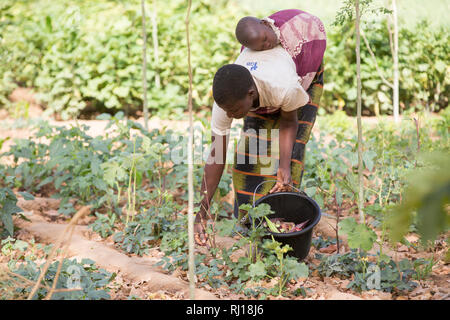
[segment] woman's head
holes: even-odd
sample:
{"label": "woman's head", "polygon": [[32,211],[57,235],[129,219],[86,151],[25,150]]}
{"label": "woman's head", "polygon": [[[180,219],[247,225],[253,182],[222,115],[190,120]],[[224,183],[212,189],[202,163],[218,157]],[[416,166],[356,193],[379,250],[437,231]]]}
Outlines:
{"label": "woman's head", "polygon": [[236,27],[235,34],[238,41],[244,46],[256,51],[266,50],[271,49],[278,44],[278,40],[277,36],[267,21],[263,20],[253,17],[248,16],[248,17],[241,18]]}
{"label": "woman's head", "polygon": [[214,77],[213,84],[213,96],[216,103],[220,107],[226,112],[228,117],[238,119],[243,118],[253,106],[255,100],[258,99],[258,92],[252,76],[247,68],[236,64],[227,64],[218,69]]}

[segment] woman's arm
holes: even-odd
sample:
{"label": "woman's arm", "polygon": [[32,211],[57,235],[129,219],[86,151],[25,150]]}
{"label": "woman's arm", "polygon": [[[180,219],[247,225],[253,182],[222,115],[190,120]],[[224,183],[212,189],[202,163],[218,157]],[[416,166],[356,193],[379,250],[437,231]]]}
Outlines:
{"label": "woman's arm", "polygon": [[270,193],[283,191],[287,189],[287,185],[292,184],[291,177],[291,166],[290,166],[293,147],[295,142],[296,137],[298,128],[298,123],[297,114],[298,110],[287,112],[281,110],[281,112],[279,142],[280,157],[279,166],[277,173],[277,182],[274,187],[270,191]]}
{"label": "woman's arm", "polygon": [[203,196],[201,203],[201,209],[202,217],[205,217],[210,205],[212,197],[214,194],[220,181],[226,161],[226,156],[228,140],[228,136],[223,136],[217,135],[213,133],[212,135],[211,150],[206,164],[204,170],[204,174],[201,189],[201,193]]}
{"label": "woman's arm", "polygon": [[212,198],[216,190],[222,176],[226,161],[226,155],[229,136],[222,136],[212,133],[212,138],[211,149],[206,165],[205,163],[204,172],[201,189],[202,199],[200,205],[200,210],[196,216],[194,230],[196,234],[196,240],[199,245],[207,245],[207,236],[204,229],[206,225],[199,222],[206,221]]}

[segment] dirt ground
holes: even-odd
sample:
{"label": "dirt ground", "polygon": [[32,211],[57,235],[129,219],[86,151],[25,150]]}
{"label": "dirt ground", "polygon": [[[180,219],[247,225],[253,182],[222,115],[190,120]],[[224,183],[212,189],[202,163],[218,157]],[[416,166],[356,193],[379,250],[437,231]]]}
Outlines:
{"label": "dirt ground", "polygon": [[[69,251],[71,257],[93,259],[99,267],[117,273],[110,294],[112,299],[126,299],[131,296],[147,299],[188,299],[188,283],[186,273],[178,270],[171,274],[154,265],[164,255],[156,248],[152,249],[149,254],[142,257],[125,254],[116,249],[111,238],[103,239],[86,227],[94,218],[92,214],[79,223],[71,240]],[[336,277],[321,277],[313,272],[307,279],[300,279],[287,285],[294,289],[302,287],[308,289],[306,298],[301,296],[296,299],[321,300],[325,299],[342,300],[406,300],[410,299],[419,300],[450,300],[450,266],[443,263],[443,257],[446,251],[445,242],[434,252],[419,252],[402,245],[395,251],[385,248],[390,255],[398,260],[405,258],[428,258],[433,255],[438,262],[433,267],[431,276],[427,280],[417,281],[417,288],[403,297],[374,290],[358,294],[346,288],[350,280],[342,280]],[[28,201],[20,199],[18,204],[24,211],[30,222],[15,217],[15,222],[21,229],[16,236],[20,239],[25,240],[35,239],[39,243],[49,244],[55,242],[64,230],[68,221],[58,215],[59,200],[38,197]],[[0,153],[7,151],[15,138],[30,138],[34,132],[28,128],[14,128],[15,120],[8,118],[8,114],[0,111],[0,140],[7,138],[2,147]],[[196,299],[249,299],[242,295],[237,295],[224,288],[214,289],[205,287],[196,289]],[[87,124],[90,128],[88,134],[95,136],[104,132],[107,121],[95,120],[59,121],[49,119],[50,124],[70,126],[76,123]],[[335,220],[328,216],[322,216],[320,223],[314,228],[313,237],[336,237],[333,227]],[[176,125],[177,129],[187,128],[187,121],[165,121],[153,118],[149,123],[150,129]],[[30,106],[30,116],[35,117],[42,117],[42,110],[33,102]],[[217,238],[218,247],[230,245],[234,240],[230,238]],[[318,264],[314,257],[316,250],[312,245],[309,255],[304,262]],[[323,254],[333,254],[337,249],[331,246],[320,250]],[[411,243],[418,243],[418,236],[411,234],[408,239]],[[22,92],[14,99],[24,99],[28,92]],[[341,250],[347,250],[344,238]],[[196,248],[200,252],[204,252],[204,248]],[[142,118],[137,121],[143,124]],[[372,124],[376,119],[370,119]],[[318,133],[315,127],[314,134]]]}

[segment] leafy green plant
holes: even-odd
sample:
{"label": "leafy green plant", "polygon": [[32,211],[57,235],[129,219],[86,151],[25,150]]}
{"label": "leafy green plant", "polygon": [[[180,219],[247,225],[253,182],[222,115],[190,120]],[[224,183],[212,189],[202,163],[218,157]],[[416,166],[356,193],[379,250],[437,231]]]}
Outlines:
{"label": "leafy green plant", "polygon": [[252,262],[256,262],[260,260],[261,256],[260,252],[263,238],[264,236],[268,235],[267,228],[264,227],[264,217],[265,217],[273,213],[269,205],[264,203],[254,207],[249,204],[242,204],[239,208],[239,210],[242,210],[247,213],[239,220],[241,221],[247,219],[247,217],[250,222],[250,226],[246,235],[241,238],[248,244],[248,256]]}
{"label": "leafy green plant", "polygon": [[348,238],[347,239],[349,247],[353,249],[357,249],[366,251],[370,251],[372,249],[373,245],[377,239],[377,236],[375,232],[365,224],[358,224],[354,218],[347,218],[342,221],[338,224],[342,233],[347,234]]}
{"label": "leafy green plant", "polygon": [[[2,259],[7,262],[6,274],[2,268],[2,273],[0,279],[0,299],[11,299],[26,298],[31,292],[35,281],[37,281],[43,269],[46,262],[41,259],[50,253],[52,245],[35,244],[34,240],[28,241],[23,241],[9,237],[1,242],[1,251]],[[115,278],[115,273],[110,273],[96,266],[95,262],[89,259],[83,259],[79,262],[75,259],[63,259],[59,275],[52,298],[56,300],[86,300],[109,299],[108,288],[109,283]],[[33,299],[43,299],[49,292],[59,268],[59,261],[54,261],[49,267]]]}
{"label": "leafy green plant", "polygon": [[[94,261],[88,259],[84,259],[80,262],[68,259],[64,259],[61,271],[59,275],[58,282],[55,289],[74,289],[71,290],[55,292],[51,298],[55,300],[93,300],[110,299],[106,286],[114,279],[115,275],[97,267]],[[36,281],[44,264],[39,266],[32,260],[26,258],[24,262],[19,262],[12,260],[7,264],[13,276],[16,274],[32,281]],[[50,266],[43,280],[46,284],[51,283],[55,276],[58,268],[58,262],[54,262]],[[30,294],[31,288],[28,284],[22,287],[15,285],[14,291],[19,295]],[[48,288],[40,287],[33,299],[42,299],[48,294]],[[3,285],[11,286],[11,284],[5,283]]]}
{"label": "leafy green plant", "polygon": [[[225,276],[226,281],[230,283],[230,288],[252,295],[266,294],[281,295],[286,288],[286,283],[291,280],[299,278],[304,278],[308,276],[308,267],[303,263],[299,263],[295,257],[291,257],[286,255],[292,248],[287,245],[283,245],[272,238],[271,240],[265,238],[268,234],[267,228],[264,225],[265,217],[273,212],[268,204],[263,204],[253,207],[247,204],[244,204],[239,207],[247,212],[243,218],[250,217],[250,226],[247,230],[239,226],[238,219],[221,220],[218,224],[218,228],[219,234],[223,235],[238,234],[241,238],[228,250],[222,248],[221,253],[224,263],[229,269]],[[278,277],[278,286],[272,290],[267,290],[260,288],[247,289],[243,283],[250,280],[257,281],[264,279],[269,279]],[[232,261],[231,256],[235,250],[241,249],[247,245],[247,255],[239,257],[237,261]]]}
{"label": "leafy green plant", "polygon": [[359,257],[357,253],[353,250],[346,253],[329,255],[316,254],[316,258],[320,259],[320,264],[315,268],[318,270],[319,274],[325,277],[338,276],[344,278],[348,278],[356,271],[362,270]]}
{"label": "leafy green plant", "polygon": [[97,233],[103,238],[106,238],[114,233],[116,218],[117,216],[114,214],[101,214],[97,212],[95,212],[96,219],[93,223],[89,225],[92,230]]}
{"label": "leafy green plant", "polygon": [[448,206],[450,202],[450,176],[447,169],[448,153],[435,152],[421,157],[422,166],[417,168],[411,169],[407,179],[408,183],[404,198],[402,202],[392,209],[389,216],[389,234],[392,240],[397,241],[401,240],[408,231],[413,221],[415,215],[417,219],[417,230],[422,237],[421,240],[424,245],[430,240],[434,240],[439,234],[448,230],[450,223],[450,219],[448,215]]}
{"label": "leafy green plant", "polygon": [[[266,260],[265,266],[268,270],[268,275],[273,277],[278,276],[279,277],[278,284],[278,294],[280,297],[284,288],[285,290],[285,286],[288,281],[293,280],[300,278],[307,278],[309,271],[307,266],[303,263],[299,263],[296,258],[292,257],[285,257],[285,254],[292,249],[289,245],[283,245],[272,238],[272,240],[266,240],[264,243],[263,248],[267,250],[271,251],[276,254],[277,259],[276,263],[271,263],[270,258]],[[259,271],[260,275],[263,272]]]}
{"label": "leafy green plant", "polygon": [[[56,4],[48,0],[40,0],[32,2],[5,0],[1,10],[0,27],[1,40],[0,57],[4,63],[0,67],[0,106],[9,104],[8,96],[17,86],[32,87],[39,93],[40,102],[45,105],[49,114],[57,114],[64,119],[75,117],[83,111],[88,115],[93,112],[116,112],[123,109],[128,115],[141,109],[143,92],[140,66],[142,59],[141,14],[139,1],[133,0],[125,3],[107,0],[74,2],[62,0]],[[447,75],[449,34],[447,27],[433,28],[428,22],[418,21],[414,28],[402,28],[399,32],[399,66],[402,85],[400,89],[400,99],[404,104],[404,109],[419,110],[443,110],[448,103],[447,93],[450,85]],[[239,52],[239,45],[233,33],[236,15],[247,13],[256,16],[264,16],[268,12],[244,11],[225,1],[211,1],[203,0],[194,4],[192,8],[192,50],[193,64],[200,67],[193,69],[193,94],[194,106],[198,109],[212,104],[211,76],[222,64],[233,62]],[[152,113],[157,113],[162,117],[182,117],[188,87],[186,71],[184,32],[184,18],[186,3],[180,0],[173,0],[158,8],[158,41],[164,41],[164,46],[159,45],[159,63],[147,63],[149,100],[148,105]],[[350,23],[328,28],[325,64],[334,66],[326,69],[326,79],[322,110],[330,112],[340,109],[352,114],[356,105],[355,45],[353,40],[354,28]],[[390,114],[392,107],[389,88],[380,78],[376,69],[377,64],[383,74],[390,74],[392,63],[386,18],[370,21],[370,27],[364,27],[365,33],[376,56],[376,64],[364,45],[361,49],[363,90],[362,97],[364,111],[371,114]],[[149,46],[146,59],[152,62],[153,48]],[[158,73],[161,86],[154,85]],[[219,17],[215,12],[223,12]],[[361,1],[363,5],[370,1]]]}
{"label": "leafy green plant", "polygon": [[404,259],[396,263],[389,257],[381,261],[371,262],[375,259],[369,259],[369,255],[357,253],[355,249],[343,254],[326,255],[316,254],[316,258],[320,259],[320,264],[314,268],[324,277],[337,276],[343,279],[351,279],[347,287],[360,292],[374,289],[389,292],[400,292],[412,290],[416,285],[412,279],[417,279],[417,273],[409,260]]}
{"label": "leafy green plant", "polygon": [[6,230],[9,235],[13,235],[14,229],[13,221],[12,219],[12,215],[22,211],[22,209],[16,206],[17,199],[14,193],[8,188],[0,188],[0,218],[2,223],[2,227]]}
{"label": "leafy green plant", "polygon": [[[12,236],[14,232],[13,215],[22,212],[23,210],[17,206],[17,200],[16,196],[12,190],[8,188],[0,188],[0,223],[1,221],[0,230],[0,236],[2,236],[5,230],[9,236]],[[27,200],[35,199],[33,196],[25,192],[19,193]]]}
{"label": "leafy green plant", "polygon": [[433,266],[437,265],[436,264],[436,262],[433,258],[427,259],[426,259],[421,258],[417,259],[412,262],[415,273],[413,276],[413,279],[418,280],[423,280],[427,278],[431,274]]}
{"label": "leafy green plant", "polygon": [[14,178],[14,187],[21,188],[22,190],[35,191],[39,190],[41,186],[45,185],[50,179],[46,179],[51,175],[51,169],[44,165],[46,161],[45,158],[48,154],[48,145],[41,143],[37,143],[34,141],[26,139],[16,139],[14,144],[11,146],[9,151],[2,154],[5,156],[13,156],[14,165],[8,168],[7,174]]}
{"label": "leafy green plant", "polygon": [[[36,4],[18,3],[2,9],[10,16],[2,31],[4,45],[0,53],[11,59],[11,74],[7,74],[8,69],[0,69],[0,76],[12,78],[1,92],[8,89],[17,81],[40,90],[40,100],[47,105],[47,113],[57,113],[64,119],[76,116],[82,110],[125,110],[128,114],[137,111],[142,103],[142,87],[140,66],[142,58],[142,41],[141,37],[142,21],[139,1],[124,3],[105,1],[94,2],[82,1],[75,3],[64,1],[49,6],[49,0],[39,0]],[[159,62],[156,70],[151,62],[146,69],[150,86],[148,106],[152,110],[159,110],[163,116],[174,115],[183,110],[185,94],[187,90],[185,71],[184,17],[186,6],[185,2],[177,0],[166,3],[158,9],[158,38],[167,45],[159,46]],[[196,17],[192,32],[193,37],[200,39],[215,39],[215,41],[193,41],[192,50],[195,64],[203,66],[194,70],[194,98],[198,105],[204,105],[211,100],[210,85],[210,74],[219,66],[238,53],[239,46],[232,33],[235,9],[227,7],[225,2],[203,1],[192,6],[192,15]],[[153,85],[157,70],[161,80],[161,88]],[[152,62],[153,48],[149,47],[147,52],[148,60]],[[212,14],[218,11],[226,12],[219,17]],[[93,34],[90,30],[100,30]],[[38,69],[32,66],[45,66]]]}

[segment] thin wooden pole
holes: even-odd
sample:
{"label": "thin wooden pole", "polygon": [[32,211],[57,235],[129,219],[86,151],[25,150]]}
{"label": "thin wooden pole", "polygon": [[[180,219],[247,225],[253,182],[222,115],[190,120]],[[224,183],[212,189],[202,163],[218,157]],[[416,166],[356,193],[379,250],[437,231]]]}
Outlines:
{"label": "thin wooden pole", "polygon": [[355,1],[356,18],[355,22],[356,32],[356,48],[357,70],[357,116],[358,138],[358,179],[359,183],[358,204],[358,210],[360,218],[360,223],[365,223],[365,219],[363,210],[364,206],[364,196],[363,173],[363,159],[362,155],[363,153],[362,138],[363,140],[362,134],[361,111],[361,93],[362,89],[361,80],[361,68],[360,45],[360,11],[359,0]]}
{"label": "thin wooden pole", "polygon": [[146,25],[145,4],[145,0],[141,0],[142,22],[142,26],[143,48],[143,68],[142,72],[143,92],[143,104],[144,122],[144,126],[147,131],[148,129],[148,119],[147,84],[147,40]]}
{"label": "thin wooden pole", "polygon": [[188,260],[190,297],[191,301],[195,299],[195,256],[194,249],[195,251],[194,242],[194,214],[193,210],[194,202],[193,173],[193,119],[192,112],[193,114],[192,105],[192,79],[191,58],[190,49],[189,26],[189,20],[191,8],[191,0],[188,0],[188,4],[187,13],[185,21],[186,27],[186,34],[188,58],[189,89],[188,99],[189,119],[189,129],[188,152],[188,233],[189,253]]}
{"label": "thin wooden pole", "polygon": [[394,75],[393,84],[393,109],[394,119],[397,124],[399,121],[399,73],[398,50],[398,18],[397,5],[396,0],[392,0],[392,4],[393,26],[394,30],[393,31],[394,35],[393,52],[393,66],[394,72],[393,70]]}
{"label": "thin wooden pole", "polygon": [[153,8],[151,16],[152,26],[152,33],[154,57],[155,82],[156,89],[160,89],[161,86],[159,68],[159,51],[158,38],[157,15],[157,0],[153,0]]}

